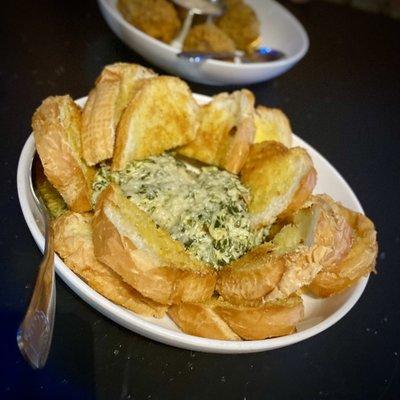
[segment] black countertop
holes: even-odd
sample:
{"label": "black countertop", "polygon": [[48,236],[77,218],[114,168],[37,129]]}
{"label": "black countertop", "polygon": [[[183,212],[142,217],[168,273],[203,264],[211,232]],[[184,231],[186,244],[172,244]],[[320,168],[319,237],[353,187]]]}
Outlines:
{"label": "black countertop", "polygon": [[[217,355],[186,351],[157,343],[130,332],[105,318],[77,297],[61,280],[57,280],[57,310],[54,340],[48,364],[43,371],[32,371],[19,356],[15,341],[15,333],[29,299],[37,267],[41,256],[22,217],[16,194],[16,167],[19,153],[30,131],[30,115],[47,95],[69,93],[76,98],[86,95],[102,67],[117,60],[149,64],[124,45],[112,34],[99,14],[95,1],[19,1],[3,1],[0,17],[0,154],[1,158],[0,305],[1,326],[0,347],[0,398],[5,399],[297,399],[400,399],[400,228],[399,207],[400,161],[400,22],[327,3],[313,2],[305,6],[295,6],[284,2],[304,25],[310,36],[310,49],[304,60],[288,73],[272,81],[250,86],[259,103],[283,108],[290,117],[294,130],[333,163],[354,189],[369,216],[375,221],[379,235],[380,251],[377,275],[372,277],[361,300],[340,322],[317,336],[287,348],[263,353],[243,355]],[[193,91],[208,94],[230,89],[191,84]]]}

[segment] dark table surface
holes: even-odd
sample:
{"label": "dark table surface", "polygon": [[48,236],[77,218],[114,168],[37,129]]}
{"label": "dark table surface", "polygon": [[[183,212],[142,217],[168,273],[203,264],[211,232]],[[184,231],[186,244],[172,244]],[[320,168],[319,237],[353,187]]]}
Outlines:
{"label": "dark table surface", "polygon": [[[259,103],[283,108],[290,117],[294,130],[332,162],[352,186],[369,216],[375,221],[379,235],[380,251],[377,275],[371,278],[363,296],[349,314],[328,330],[310,339],[287,348],[264,353],[243,355],[219,355],[185,351],[157,343],[137,335],[115,324],[91,308],[61,282],[57,280],[57,311],[53,345],[46,369],[34,372],[24,363],[16,348],[15,333],[31,294],[32,285],[41,256],[22,217],[16,193],[16,170],[19,153],[30,131],[30,115],[47,95],[69,93],[76,98],[86,95],[102,67],[117,60],[149,64],[114,37],[100,16],[95,1],[20,0],[2,2],[0,18],[0,153],[1,159],[0,300],[0,399],[7,399],[306,399],[400,399],[400,229],[399,206],[400,162],[400,22],[327,3],[313,2],[305,6],[295,6],[284,2],[301,21],[309,33],[311,45],[307,56],[290,72],[272,81],[250,86]],[[190,84],[195,92],[210,94],[232,89]]]}

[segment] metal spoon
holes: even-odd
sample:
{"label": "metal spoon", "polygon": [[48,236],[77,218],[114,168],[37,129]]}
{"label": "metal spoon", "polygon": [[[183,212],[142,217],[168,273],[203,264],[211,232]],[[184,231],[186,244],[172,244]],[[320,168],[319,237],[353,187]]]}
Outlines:
{"label": "metal spoon", "polygon": [[38,190],[38,185],[44,178],[43,166],[36,152],[31,165],[30,183],[31,191],[34,199],[43,219],[45,232],[45,246],[43,259],[40,265],[32,297],[25,316],[17,332],[17,344],[22,354],[30,365],[35,369],[43,368],[47,360],[51,344],[52,338],[55,315],[56,294],[55,287],[54,260],[53,237],[53,232],[50,223],[50,216],[42,199]]}
{"label": "metal spoon", "polygon": [[250,55],[242,51],[228,52],[209,52],[189,51],[179,52],[178,57],[187,59],[190,63],[201,63],[209,59],[224,60],[246,63],[250,63],[265,62],[275,61],[287,57],[282,51],[266,47],[262,47],[254,50]]}
{"label": "metal spoon", "polygon": [[223,11],[223,7],[219,3],[206,0],[172,0],[175,4],[183,8],[188,10],[186,17],[181,30],[177,37],[170,43],[173,48],[180,50],[192,24],[194,15],[198,15],[217,16],[221,15]]}

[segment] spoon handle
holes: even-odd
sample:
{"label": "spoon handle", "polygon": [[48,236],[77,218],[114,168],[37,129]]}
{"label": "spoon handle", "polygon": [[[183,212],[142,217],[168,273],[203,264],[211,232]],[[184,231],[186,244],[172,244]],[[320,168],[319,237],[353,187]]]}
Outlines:
{"label": "spoon handle", "polygon": [[44,216],[45,222],[45,245],[44,256],[40,266],[33,293],[30,303],[25,316],[18,330],[17,337],[17,344],[22,354],[29,363],[35,369],[39,369],[44,367],[49,353],[53,332],[55,312],[55,290],[54,257],[53,233],[48,216]]}
{"label": "spoon handle", "polygon": [[206,60],[211,59],[224,60],[228,59],[232,59],[241,54],[237,52],[211,52],[189,51],[184,51],[179,53],[178,52],[178,57],[187,59],[189,62],[196,63],[200,63],[205,61]]}
{"label": "spoon handle", "polygon": [[194,16],[194,11],[192,10],[188,10],[187,14],[182,27],[181,30],[178,35],[170,44],[173,47],[179,50],[182,49],[183,43],[192,25],[193,20]]}

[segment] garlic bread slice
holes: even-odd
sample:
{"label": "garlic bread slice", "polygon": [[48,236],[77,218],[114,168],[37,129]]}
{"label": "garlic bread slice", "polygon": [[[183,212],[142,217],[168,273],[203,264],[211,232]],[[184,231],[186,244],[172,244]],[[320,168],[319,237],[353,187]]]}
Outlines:
{"label": "garlic bread slice", "polygon": [[200,303],[182,303],[170,306],[168,312],[169,316],[182,331],[190,335],[221,340],[242,340],[218,314],[214,309],[215,300],[210,300]]}
{"label": "garlic bread slice", "polygon": [[116,132],[116,128],[122,113],[134,93],[134,88],[137,82],[143,79],[154,77],[157,75],[151,70],[136,64],[120,63],[116,63],[111,65],[106,66],[96,81],[95,87],[90,93],[83,110],[82,121],[82,136],[83,156],[88,165],[94,165],[104,160],[112,158],[114,151],[114,147]]}
{"label": "garlic bread slice", "polygon": [[310,284],[321,270],[327,265],[338,262],[343,259],[350,250],[352,239],[352,231],[345,219],[336,213],[323,198],[318,198],[293,215],[290,223],[286,224],[274,237],[272,241],[260,245],[251,250],[245,255],[227,266],[219,272],[217,281],[216,290],[226,300],[234,304],[240,304],[253,305],[262,302],[286,298],[303,287]]}
{"label": "garlic bread slice", "polygon": [[291,334],[296,331],[296,325],[304,318],[304,307],[301,297],[295,295],[286,299],[252,306],[232,304],[219,298],[213,298],[203,303],[183,303],[171,306],[167,313],[179,327],[186,333],[197,336],[223,340],[258,340]]}
{"label": "garlic bread slice", "polygon": [[168,232],[157,226],[150,216],[141,210],[132,202],[125,197],[120,189],[115,184],[111,184],[101,193],[96,206],[96,210],[93,222],[93,235],[94,249],[97,259],[110,267],[128,283],[145,296],[163,304],[172,304],[182,302],[201,302],[211,297],[215,288],[216,275],[214,270],[196,259],[187,252],[181,243],[173,239]]}
{"label": "garlic bread slice", "polygon": [[94,172],[82,159],[81,136],[81,109],[74,102],[70,96],[54,96],[46,98],[35,112],[32,118],[32,125],[37,151],[42,162],[45,174],[49,181],[59,192],[70,209],[79,212],[84,212],[91,209],[91,182]]}
{"label": "garlic bread slice", "polygon": [[241,169],[247,157],[251,143],[253,143],[255,133],[254,114],[254,95],[249,91],[244,89],[231,94],[225,93],[221,93],[213,97],[211,102],[201,107],[200,116],[200,127],[195,139],[185,146],[178,149],[179,153],[187,157],[195,159],[205,163],[223,168],[232,173],[238,173]]}
{"label": "garlic bread slice", "polygon": [[136,88],[135,93],[122,115],[117,131],[116,143],[112,166],[113,170],[122,170],[130,161],[146,159],[150,156],[159,155],[165,151],[186,144],[195,138],[198,127],[198,111],[199,107],[193,97],[189,88],[186,83],[178,78],[166,76],[162,76],[141,81]]}
{"label": "garlic bread slice", "polygon": [[252,225],[256,227],[270,225],[279,217],[289,215],[301,207],[311,193],[316,183],[317,174],[310,157],[304,149],[297,147],[289,149],[279,142],[268,141],[252,145],[248,156],[241,172],[241,182],[250,189],[252,198],[249,207]]}
{"label": "garlic bread slice", "polygon": [[53,222],[54,240],[55,251],[60,255],[64,262],[72,271],[78,275],[91,287],[99,293],[113,302],[141,315],[149,316],[160,318],[165,314],[167,307],[157,303],[143,296],[128,284],[123,281],[121,277],[106,265],[97,260],[94,253],[92,237],[92,215],[88,213],[82,214],[68,212],[59,217]]}
{"label": "garlic bread slice", "polygon": [[333,263],[326,265],[317,275],[308,288],[310,292],[319,297],[328,297],[339,293],[352,286],[363,276],[375,271],[376,260],[378,251],[376,232],[373,222],[367,217],[360,213],[352,211],[336,203],[339,208],[341,213],[351,227],[353,235],[351,247],[345,257]]}
{"label": "garlic bread slice", "polygon": [[289,121],[286,115],[279,109],[266,107],[261,105],[256,107],[255,118],[256,131],[254,143],[259,143],[265,141],[276,141],[281,143],[287,147],[290,148],[292,144],[292,129]]}

